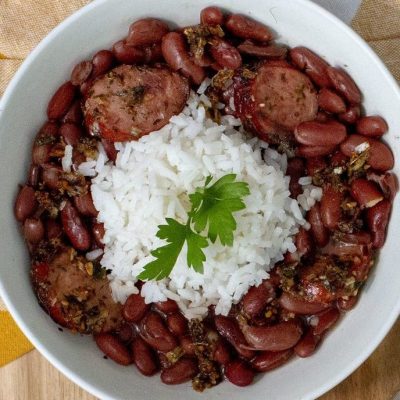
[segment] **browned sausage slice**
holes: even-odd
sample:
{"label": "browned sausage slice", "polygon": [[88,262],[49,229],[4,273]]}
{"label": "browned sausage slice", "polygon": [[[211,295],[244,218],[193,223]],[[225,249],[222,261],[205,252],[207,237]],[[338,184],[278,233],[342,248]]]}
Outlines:
{"label": "browned sausage slice", "polygon": [[189,85],[187,79],[165,67],[130,66],[122,65],[112,70],[95,81],[89,92],[84,108],[86,125],[93,134],[113,142],[135,140],[149,133],[160,129],[167,124],[171,116],[181,113],[189,94]]}
{"label": "browned sausage slice", "polygon": [[254,115],[261,121],[263,126],[270,126],[271,132],[278,127],[291,131],[302,122],[309,121],[315,119],[318,109],[318,103],[315,89],[309,78],[304,74],[292,68],[288,68],[266,64],[259,69],[257,75],[252,84],[252,92],[254,100]]}
{"label": "browned sausage slice", "polygon": [[31,271],[32,280],[35,291],[41,305],[58,324],[74,331],[87,334],[114,330],[119,326],[122,320],[122,306],[115,302],[112,298],[108,280],[106,276],[98,273],[93,268],[93,264],[88,262],[85,258],[78,256],[73,248],[63,247],[51,261],[34,264]]}

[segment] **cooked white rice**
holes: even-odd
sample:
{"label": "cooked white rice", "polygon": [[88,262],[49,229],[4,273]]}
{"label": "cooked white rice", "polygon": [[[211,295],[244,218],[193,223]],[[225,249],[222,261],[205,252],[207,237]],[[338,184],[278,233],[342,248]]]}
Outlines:
{"label": "cooked white rice", "polygon": [[182,222],[186,221],[189,206],[188,195],[204,184],[205,178],[210,175],[217,179],[229,173],[237,173],[237,180],[248,182],[251,194],[245,198],[246,209],[234,214],[237,225],[233,247],[225,247],[217,242],[205,249],[206,258],[203,275],[187,267],[185,247],[182,252],[169,278],[156,282],[152,281],[144,284],[141,293],[147,303],[172,299],[176,301],[187,318],[203,317],[209,305],[216,305],[216,313],[227,314],[232,304],[237,303],[252,285],[256,285],[269,276],[268,272],[276,262],[282,260],[284,253],[296,251],[292,238],[298,232],[299,226],[308,226],[302,215],[321,197],[321,189],[311,186],[311,180],[305,176],[301,181],[305,189],[297,202],[289,197],[289,178],[285,176],[287,159],[259,139],[246,137],[239,121],[231,116],[223,117],[220,125],[207,118],[203,105],[209,101],[204,93],[207,83],[200,87],[199,94],[192,93],[185,109],[180,115],[172,117],[169,124],[160,130],[135,141],[116,145],[119,152],[115,165],[108,162],[104,150],[100,147],[98,159],[81,164],[79,171],[87,176],[93,177],[91,190],[95,206],[99,212],[98,220],[105,225],[104,252],[101,262],[102,266],[112,271],[109,277],[114,298],[123,303],[130,294],[139,292],[135,286],[136,277],[153,258],[150,251],[166,243],[156,237],[157,227],[165,222],[167,216]]}

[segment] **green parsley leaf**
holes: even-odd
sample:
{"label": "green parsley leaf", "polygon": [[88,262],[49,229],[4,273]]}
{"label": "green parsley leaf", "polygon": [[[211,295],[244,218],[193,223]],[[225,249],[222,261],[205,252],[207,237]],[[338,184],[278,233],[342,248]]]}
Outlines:
{"label": "green parsley leaf", "polygon": [[208,236],[213,244],[219,236],[221,244],[231,246],[233,245],[233,233],[237,227],[236,222],[232,214],[245,208],[245,204],[241,198],[250,194],[248,184],[244,182],[235,182],[236,174],[229,174],[224,176],[212,185],[208,186],[211,180],[207,179],[204,188],[197,189],[195,193],[189,196],[193,206],[190,215],[194,224],[194,228],[198,233],[203,231],[208,226]]}
{"label": "green parsley leaf", "polygon": [[[244,209],[245,205],[242,198],[250,194],[248,184],[244,182],[235,182],[236,174],[228,174],[221,178],[211,186],[212,176],[207,177],[203,188],[196,189],[195,193],[188,195],[192,205],[186,226],[171,218],[166,219],[167,225],[160,225],[156,236],[165,240],[168,244],[150,252],[156,259],[145,266],[143,272],[137,277],[141,280],[160,280],[169,276],[185,243],[187,244],[187,263],[189,268],[193,268],[196,272],[204,273],[203,265],[206,259],[203,249],[209,245],[207,238],[213,243],[219,238],[222,244],[232,246],[233,242],[233,233],[236,228],[236,222],[233,216],[234,212]],[[207,237],[200,235],[208,227]]]}
{"label": "green parsley leaf", "polygon": [[175,264],[185,242],[186,238],[186,225],[181,224],[175,220],[170,218],[166,218],[167,225],[160,225],[156,236],[161,239],[165,239],[169,244],[158,248],[152,251],[151,253],[156,259],[145,266],[143,271],[139,274],[138,279],[143,280],[160,280],[169,276]]}

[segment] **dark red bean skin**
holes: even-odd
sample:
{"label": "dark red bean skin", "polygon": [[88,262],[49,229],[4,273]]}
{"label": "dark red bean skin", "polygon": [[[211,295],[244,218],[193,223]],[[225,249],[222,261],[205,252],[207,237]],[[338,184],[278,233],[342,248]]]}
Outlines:
{"label": "dark red bean skin", "polygon": [[340,221],[341,217],[341,204],[343,200],[343,195],[341,191],[337,189],[330,185],[328,185],[323,189],[323,194],[320,205],[321,217],[323,223],[326,228],[333,230],[337,227]]}
{"label": "dark red bean skin", "polygon": [[92,76],[94,78],[104,74],[110,70],[114,64],[115,60],[114,55],[111,51],[107,50],[101,50],[95,54],[92,60],[93,67]]}
{"label": "dark red bean skin", "polygon": [[127,299],[123,307],[123,316],[126,321],[131,322],[139,322],[143,318],[150,308],[150,304],[146,304],[143,297],[139,294],[131,294]]}
{"label": "dark red bean skin", "polygon": [[145,59],[145,55],[142,49],[127,45],[123,39],[114,44],[113,49],[113,53],[115,57],[121,64],[125,64],[130,65],[139,64],[143,63]]}
{"label": "dark red bean skin", "polygon": [[117,332],[116,332],[119,339],[126,344],[131,342],[134,336],[134,329],[132,325],[127,323],[123,323],[118,329]]}
{"label": "dark red bean skin", "polygon": [[180,344],[184,352],[187,356],[195,356],[195,346],[189,334],[180,338]]}
{"label": "dark red bean skin", "polygon": [[[311,318],[310,324],[313,326],[313,331],[315,335],[321,335],[331,328],[338,320],[340,316],[339,310],[335,307],[323,311]],[[314,326],[313,321],[316,321]]]}
{"label": "dark red bean skin", "polygon": [[244,387],[250,385],[253,381],[255,376],[255,372],[243,361],[239,360],[235,360],[225,365],[225,375],[228,380],[232,383],[237,386]]}
{"label": "dark red bean skin", "polygon": [[24,223],[23,229],[23,233],[26,240],[30,243],[35,244],[41,241],[45,235],[45,231],[44,226],[41,220],[39,219],[31,218],[27,218]]}
{"label": "dark red bean skin", "polygon": [[165,369],[161,372],[161,381],[165,384],[171,385],[180,384],[186,382],[190,380],[197,374],[198,368],[196,360],[183,358],[170,367]]}
{"label": "dark red bean skin", "polygon": [[289,190],[292,198],[296,199],[298,195],[300,195],[303,191],[302,186],[298,182],[300,178],[304,176],[305,172],[305,164],[302,158],[295,157],[288,160],[288,165],[287,169],[286,174],[290,176]]}
{"label": "dark red bean skin", "polygon": [[357,121],[356,128],[358,134],[363,135],[370,137],[380,137],[385,134],[388,130],[388,126],[386,122],[382,117],[378,116],[367,116],[361,118]]}
{"label": "dark red bean skin", "polygon": [[298,233],[295,238],[295,243],[299,256],[301,257],[305,256],[306,257],[310,255],[312,251],[314,246],[313,245],[312,239],[310,234],[309,231],[308,231],[301,227]]}
{"label": "dark red bean skin", "polygon": [[345,140],[347,136],[346,127],[342,124],[336,121],[329,121],[324,123],[312,121],[304,122],[298,125],[295,130],[294,135],[298,143],[307,146],[317,146],[330,147],[338,145]]}
{"label": "dark red bean skin", "polygon": [[302,145],[297,148],[296,155],[306,158],[311,158],[329,155],[330,154],[335,150],[336,146],[308,146]]}
{"label": "dark red bean skin", "polygon": [[327,230],[322,221],[320,206],[319,204],[315,204],[310,210],[307,215],[307,219],[311,226],[311,232],[315,240],[319,247],[324,247],[328,243],[329,239],[329,234]]}
{"label": "dark red bean skin", "polygon": [[37,165],[32,164],[30,167],[28,175],[28,183],[30,187],[36,188],[39,182],[40,172],[40,167]]}
{"label": "dark red bean skin", "polygon": [[15,203],[14,210],[14,214],[17,220],[21,222],[24,222],[26,218],[33,214],[37,207],[37,202],[35,196],[35,192],[33,188],[29,186],[23,186],[17,196]]}
{"label": "dark red bean skin", "polygon": [[93,66],[91,61],[83,61],[81,62],[75,66],[71,74],[71,83],[76,86],[80,86],[83,83],[88,79],[92,72]]}
{"label": "dark red bean skin", "polygon": [[243,334],[238,325],[235,321],[227,317],[218,314],[215,318],[215,324],[218,331],[220,335],[228,341],[236,350],[242,357],[251,359],[255,352],[242,347],[244,346],[248,346]]}
{"label": "dark red bean skin", "polygon": [[146,18],[138,20],[131,24],[126,42],[129,46],[133,46],[144,47],[157,43],[161,42],[162,37],[169,32],[169,28],[167,24],[162,21],[158,19],[152,18]]}
{"label": "dark red bean skin", "polygon": [[131,357],[128,350],[120,340],[113,335],[109,333],[101,333],[94,336],[97,345],[100,349],[106,356],[114,361],[119,364],[124,365],[129,365],[132,361]]}
{"label": "dark red bean skin", "polygon": [[63,116],[62,122],[65,123],[74,124],[79,126],[81,124],[83,119],[83,115],[80,100],[76,100],[71,106],[70,108],[64,117]]}
{"label": "dark red bean skin", "polygon": [[92,229],[93,237],[97,246],[100,248],[104,248],[104,243],[102,242],[105,232],[104,224],[100,223],[95,223],[94,225],[93,223]]}
{"label": "dark red bean skin", "polygon": [[145,341],[139,337],[136,337],[131,346],[131,349],[133,361],[136,366],[141,373],[146,376],[151,376],[155,374],[158,369],[155,356],[151,348],[147,345]]}
{"label": "dark red bean skin", "polygon": [[232,14],[227,17],[225,24],[226,29],[234,35],[243,39],[251,39],[260,42],[267,42],[273,39],[273,35],[271,31],[264,25],[256,21],[239,14]]}
{"label": "dark red bean skin", "polygon": [[211,26],[222,25],[224,21],[224,16],[220,8],[211,6],[206,8],[205,8],[201,11],[200,16],[200,20],[201,24],[209,25]]}
{"label": "dark red bean skin", "polygon": [[212,39],[212,43],[210,49],[210,53],[214,59],[221,67],[234,70],[238,68],[242,65],[242,58],[239,52],[235,47],[225,40],[216,37]]}
{"label": "dark red bean skin", "polygon": [[118,154],[118,152],[115,147],[114,145],[115,144],[104,139],[102,139],[101,142],[103,146],[107,156],[112,162],[115,162]]}
{"label": "dark red bean skin", "polygon": [[228,345],[224,342],[222,338],[220,338],[217,343],[214,352],[213,356],[213,360],[217,362],[222,365],[226,365],[231,359],[231,356]]}
{"label": "dark red bean skin", "polygon": [[386,236],[386,232],[389,220],[391,209],[391,203],[385,199],[373,207],[368,209],[367,214],[367,223],[373,238],[373,246],[378,249],[383,247],[385,240]]}
{"label": "dark red bean skin", "polygon": [[294,351],[296,355],[303,358],[311,356],[315,351],[317,346],[321,339],[319,335],[315,335],[312,329],[308,329],[306,333],[294,348]]}
{"label": "dark red bean skin", "polygon": [[45,221],[45,229],[47,237],[49,240],[61,237],[63,233],[61,225],[55,220],[50,218]]}
{"label": "dark red bean skin", "polygon": [[256,370],[260,372],[266,372],[274,369],[286,363],[290,359],[293,354],[293,349],[288,349],[290,350],[286,350],[275,352],[267,351],[259,353],[251,362],[252,367]]}
{"label": "dark red bean skin", "polygon": [[301,298],[296,297],[286,292],[284,292],[279,300],[280,305],[285,309],[290,312],[302,315],[313,314],[320,312],[328,308],[330,304],[325,304],[313,302],[309,302]]}
{"label": "dark red bean skin", "polygon": [[50,120],[54,120],[58,119],[62,117],[66,114],[73,102],[76,92],[75,86],[69,81],[59,87],[51,99],[48,105],[47,111],[47,115]]}
{"label": "dark red bean skin", "polygon": [[60,128],[60,134],[63,138],[66,145],[76,146],[78,144],[79,140],[82,135],[82,128],[81,128],[74,124],[70,123],[64,123]]}
{"label": "dark red bean skin", "polygon": [[160,311],[166,314],[170,314],[175,313],[179,311],[179,308],[176,302],[170,299],[167,300],[163,302],[159,302],[155,303],[155,307]]}
{"label": "dark red bean skin", "polygon": [[151,347],[158,351],[164,352],[168,352],[174,349],[178,344],[176,338],[168,330],[165,326],[162,319],[158,313],[150,312],[141,320],[139,328],[142,339],[146,341]]}
{"label": "dark red bean skin", "polygon": [[352,296],[347,299],[343,298],[338,299],[337,304],[338,308],[343,311],[348,311],[352,309],[356,304],[358,300],[358,296]]}
{"label": "dark red bean skin", "polygon": [[256,45],[251,41],[247,40],[237,46],[238,51],[242,54],[261,58],[284,59],[286,56],[288,51],[286,47],[274,45]]}
{"label": "dark red bean skin", "polygon": [[91,244],[91,238],[89,233],[87,229],[84,225],[75,207],[67,200],[65,205],[61,212],[61,219],[64,231],[65,232],[74,248],[78,250],[85,251],[89,249]]}
{"label": "dark red bean skin", "polygon": [[268,281],[264,281],[258,286],[252,286],[243,298],[242,301],[242,308],[244,313],[249,317],[253,318],[259,315],[264,309],[268,303],[272,301],[275,297],[275,291],[272,285]]}
{"label": "dark red bean skin", "polygon": [[354,105],[358,105],[361,101],[361,93],[357,86],[353,80],[348,73],[341,69],[336,68],[332,67],[328,67],[326,71],[331,81],[333,86],[336,90],[338,92],[346,98],[350,104]]}
{"label": "dark red bean skin", "polygon": [[361,208],[370,208],[374,206],[382,200],[383,200],[383,195],[380,191],[378,187],[375,183],[363,178],[359,178],[352,181],[351,186],[351,192],[352,196],[357,202]]}
{"label": "dark red bean skin", "polygon": [[74,196],[73,199],[75,207],[76,207],[80,214],[85,216],[92,217],[97,217],[98,213],[98,212],[94,205],[92,197],[90,192],[86,192],[88,193],[78,196]]}
{"label": "dark red bean skin", "polygon": [[319,93],[318,98],[318,103],[320,108],[325,111],[336,114],[344,113],[346,110],[346,105],[344,101],[341,97],[331,90],[323,87]]}
{"label": "dark red bean skin", "polygon": [[308,158],[306,161],[306,171],[307,175],[312,176],[316,173],[320,171],[321,171],[327,167],[327,163],[325,159],[322,157],[311,157],[313,158]]}
{"label": "dark red bean skin", "polygon": [[338,115],[339,120],[342,122],[349,124],[355,124],[359,118],[361,114],[360,106],[356,105],[353,105],[348,108],[344,113]]}
{"label": "dark red bean skin", "polygon": [[188,323],[186,319],[182,314],[178,313],[174,313],[167,316],[167,320],[166,320],[168,328],[173,334],[179,337],[183,336],[187,331],[188,329]]}

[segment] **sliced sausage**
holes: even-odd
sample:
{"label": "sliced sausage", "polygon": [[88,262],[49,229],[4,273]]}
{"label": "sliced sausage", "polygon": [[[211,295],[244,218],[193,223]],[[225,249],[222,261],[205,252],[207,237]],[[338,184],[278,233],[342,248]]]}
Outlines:
{"label": "sliced sausage", "polygon": [[86,125],[92,134],[111,141],[121,141],[136,140],[144,135],[162,128],[172,116],[181,113],[189,94],[189,86],[187,80],[180,75],[164,67],[143,67],[122,65],[96,80],[92,87],[84,107]]}
{"label": "sliced sausage", "polygon": [[36,264],[32,267],[31,274],[34,289],[41,305],[57,323],[72,330],[87,334],[116,330],[122,321],[121,305],[114,302],[106,275],[99,274],[93,269],[93,265],[80,257],[75,255],[75,251],[71,248],[63,247],[58,252],[54,258],[48,262]]}

